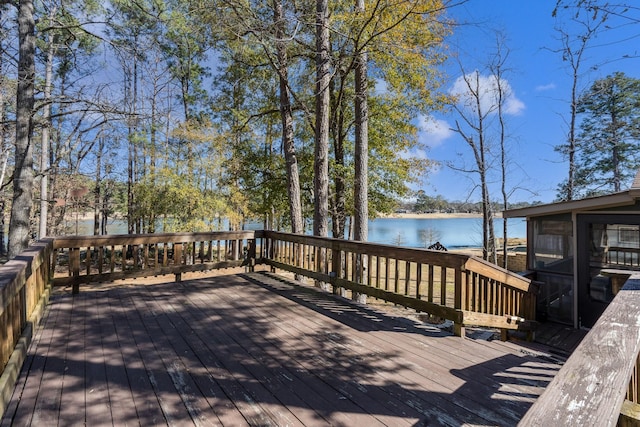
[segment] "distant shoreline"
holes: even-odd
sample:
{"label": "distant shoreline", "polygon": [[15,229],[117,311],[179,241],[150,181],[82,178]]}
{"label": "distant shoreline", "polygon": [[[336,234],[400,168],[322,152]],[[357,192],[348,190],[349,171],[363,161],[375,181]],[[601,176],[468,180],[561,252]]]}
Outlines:
{"label": "distant shoreline", "polygon": [[[391,213],[393,214],[383,215],[377,218],[414,219],[445,219],[468,218],[475,218],[482,219],[482,213]],[[94,212],[85,212],[83,213],[71,213],[67,215],[66,220],[72,222],[76,220],[76,214],[79,221],[83,221],[94,220]],[[127,218],[120,214],[116,214],[111,219],[120,219],[124,221]],[[502,218],[502,213],[499,212],[494,213],[494,218]]]}
{"label": "distant shoreline", "polygon": [[[482,213],[392,213],[394,214],[384,215],[379,218],[386,218],[409,219],[443,219],[466,218],[482,218]],[[494,213],[494,218],[502,218],[502,214],[503,213],[499,212]]]}

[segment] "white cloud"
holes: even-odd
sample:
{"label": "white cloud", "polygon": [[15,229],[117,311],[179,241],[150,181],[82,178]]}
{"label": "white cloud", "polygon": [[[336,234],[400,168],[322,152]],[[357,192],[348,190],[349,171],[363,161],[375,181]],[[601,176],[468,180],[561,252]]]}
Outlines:
{"label": "white cloud", "polygon": [[491,112],[497,110],[498,99],[497,98],[499,85],[502,90],[504,100],[503,109],[504,113],[510,115],[520,115],[525,108],[525,104],[521,100],[516,97],[515,93],[506,79],[501,79],[498,86],[498,81],[494,75],[482,75],[477,71],[457,78],[449,92],[453,96],[457,97],[460,105],[473,111],[476,111],[476,98],[472,93],[478,92],[480,101],[480,107],[484,113]]}
{"label": "white cloud", "polygon": [[546,91],[554,90],[557,87],[555,83],[548,83],[550,84],[540,85],[535,88],[535,90],[539,92]]}
{"label": "white cloud", "polygon": [[454,132],[451,129],[448,123],[444,120],[434,118],[430,116],[421,116],[419,119],[419,139],[425,144],[430,147],[436,147],[452,136]]}

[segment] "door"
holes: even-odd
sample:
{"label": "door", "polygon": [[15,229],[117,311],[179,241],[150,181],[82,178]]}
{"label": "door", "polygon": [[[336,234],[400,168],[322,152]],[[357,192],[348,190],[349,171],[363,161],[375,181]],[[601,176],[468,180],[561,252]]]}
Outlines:
{"label": "door", "polygon": [[577,215],[578,295],[578,307],[579,325],[591,328],[611,301],[619,289],[619,281],[611,278],[610,270],[640,270],[640,215],[603,214],[595,215]]}

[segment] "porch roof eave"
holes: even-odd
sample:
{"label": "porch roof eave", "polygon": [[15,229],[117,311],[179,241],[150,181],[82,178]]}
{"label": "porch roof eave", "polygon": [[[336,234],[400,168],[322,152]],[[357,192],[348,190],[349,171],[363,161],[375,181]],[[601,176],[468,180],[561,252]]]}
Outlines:
{"label": "porch roof eave", "polygon": [[569,201],[546,204],[524,208],[507,210],[503,211],[503,218],[524,218],[552,215],[575,212],[601,210],[615,207],[633,205],[640,196],[640,189],[633,189],[608,195]]}

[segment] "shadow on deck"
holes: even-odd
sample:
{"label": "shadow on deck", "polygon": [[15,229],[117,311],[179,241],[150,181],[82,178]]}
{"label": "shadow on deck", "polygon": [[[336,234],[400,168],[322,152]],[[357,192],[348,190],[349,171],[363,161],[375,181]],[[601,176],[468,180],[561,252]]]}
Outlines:
{"label": "shadow on deck", "polygon": [[81,293],[55,292],[34,341],[1,425],[251,425],[339,425],[515,425],[559,370],[563,360],[510,343],[457,338],[438,328],[394,318],[382,312],[263,273],[251,273],[149,285],[141,278],[133,284],[83,288]]}

